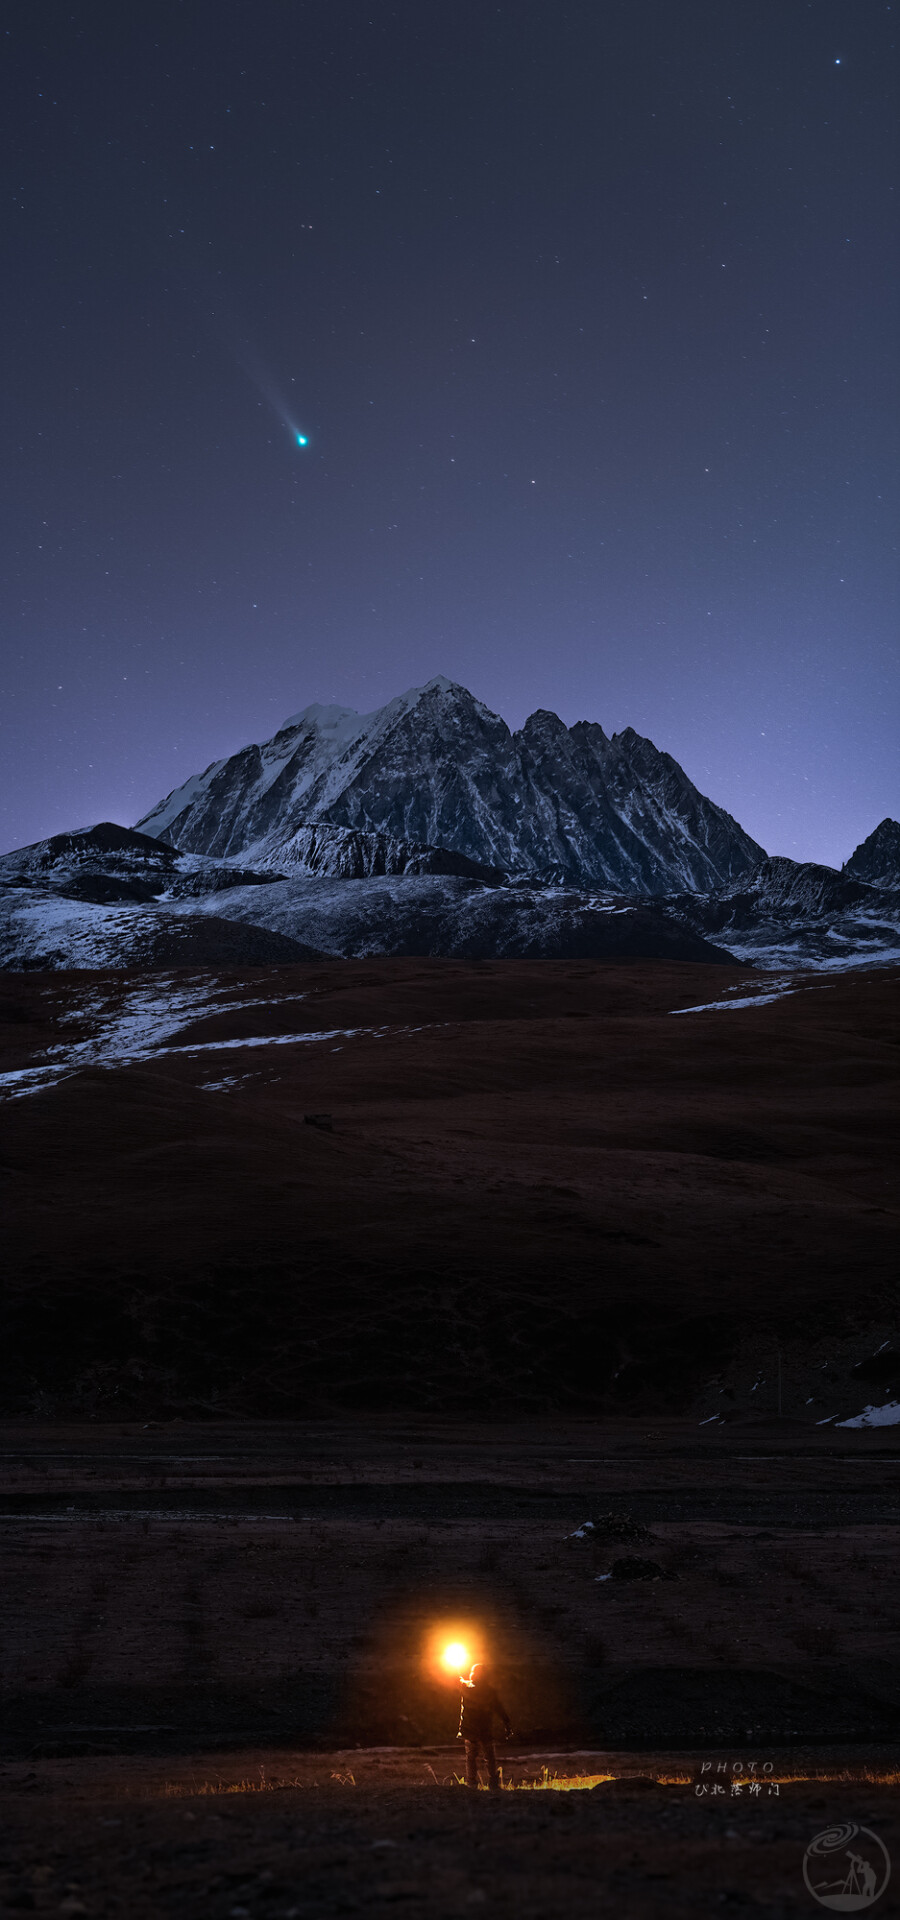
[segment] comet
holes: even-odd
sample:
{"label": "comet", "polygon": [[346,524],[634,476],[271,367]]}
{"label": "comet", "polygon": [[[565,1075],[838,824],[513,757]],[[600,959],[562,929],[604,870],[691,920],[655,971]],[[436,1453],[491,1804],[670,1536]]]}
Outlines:
{"label": "comet", "polygon": [[310,443],[310,437],[297,420],[291,409],[290,401],[286,396],[268,367],[254,347],[237,337],[230,344],[236,360],[255,388],[260,398],[271,410],[298,450],[308,449]]}

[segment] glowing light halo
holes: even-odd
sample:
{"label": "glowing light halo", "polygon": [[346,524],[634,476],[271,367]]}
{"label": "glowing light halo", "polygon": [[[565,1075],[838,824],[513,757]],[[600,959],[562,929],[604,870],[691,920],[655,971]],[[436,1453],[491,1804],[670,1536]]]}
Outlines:
{"label": "glowing light halo", "polygon": [[470,1651],[464,1642],[455,1640],[448,1643],[443,1649],[440,1657],[441,1663],[448,1672],[459,1675],[472,1664]]}
{"label": "glowing light halo", "polygon": [[444,1615],[433,1619],[424,1635],[421,1650],[423,1669],[432,1680],[448,1685],[467,1675],[473,1664],[484,1661],[488,1656],[483,1624],[472,1616]]}

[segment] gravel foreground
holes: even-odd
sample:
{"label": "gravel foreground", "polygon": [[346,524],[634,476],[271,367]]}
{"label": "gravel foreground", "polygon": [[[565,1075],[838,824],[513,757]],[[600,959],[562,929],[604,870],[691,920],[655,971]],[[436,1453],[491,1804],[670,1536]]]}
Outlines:
{"label": "gravel foreground", "polygon": [[[649,1916],[756,1912],[776,1917],[823,1911],[804,1883],[803,1862],[810,1841],[827,1829],[848,1828],[847,1845],[863,1848],[882,1866],[877,1841],[896,1857],[900,1748],[852,1755],[776,1751],[740,1754],[506,1753],[504,1781],[523,1790],[474,1795],[457,1785],[458,1749],[436,1748],[416,1752],[376,1749],[293,1755],[261,1751],[169,1761],[87,1759],[6,1766],[0,1773],[2,1910],[84,1915],[209,1916],[209,1920],[301,1920],[301,1916],[394,1912],[441,1917],[480,1913],[548,1920],[601,1913]],[[874,1903],[879,1916],[899,1911],[890,1883]]]}

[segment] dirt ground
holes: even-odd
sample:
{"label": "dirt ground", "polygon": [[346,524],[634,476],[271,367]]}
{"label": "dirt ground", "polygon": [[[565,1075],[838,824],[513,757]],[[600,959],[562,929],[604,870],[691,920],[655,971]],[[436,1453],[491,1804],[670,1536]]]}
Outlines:
{"label": "dirt ground", "polygon": [[[0,996],[2,1071],[47,1071],[118,1024],[119,1054],[86,1054],[72,1076],[0,1104],[0,1161],[9,1288],[0,1371],[0,1405],[29,1417],[303,1416],[359,1406],[484,1412],[776,1410],[775,1347],[783,1347],[782,1411],[806,1419],[859,1408],[838,1393],[850,1368],[895,1336],[900,1124],[897,969],[775,981],[734,967],[663,962],[446,962],[350,962],[226,973],[5,975]],[[128,1050],[168,1000],[185,1007],[163,1045]]]}
{"label": "dirt ground", "polygon": [[[883,1878],[883,1846],[896,1862],[899,1847],[897,1755],[870,1756],[867,1774],[845,1755],[710,1755],[528,1754],[506,1762],[505,1778],[523,1789],[473,1795],[456,1784],[457,1756],[446,1747],[414,1755],[356,1750],[311,1756],[257,1751],[181,1761],[46,1762],[0,1770],[0,1885],[3,1911],[146,1917],[182,1915],[212,1920],[299,1920],[303,1916],[398,1912],[430,1919],[483,1913],[535,1920],[566,1920],[569,1915],[690,1916],[746,1911],[786,1920],[823,1910],[804,1883],[804,1855],[817,1835],[842,1829],[840,1850],[812,1869],[821,1879],[848,1870],[847,1849],[863,1849]],[[887,1916],[900,1910],[895,1883],[880,1896],[874,1910]]]}

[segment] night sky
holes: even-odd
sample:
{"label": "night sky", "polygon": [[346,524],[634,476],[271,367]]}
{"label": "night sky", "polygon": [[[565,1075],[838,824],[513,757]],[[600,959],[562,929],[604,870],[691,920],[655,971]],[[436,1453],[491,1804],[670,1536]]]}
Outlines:
{"label": "night sky", "polygon": [[537,707],[647,734],[771,851],[839,864],[885,814],[898,815],[896,34],[900,7],[869,0],[160,0],[147,5],[18,0],[6,13],[4,264],[2,847],[107,817],[129,824],[180,781],[316,700],[369,709],[440,672],[460,681],[515,726]]}

